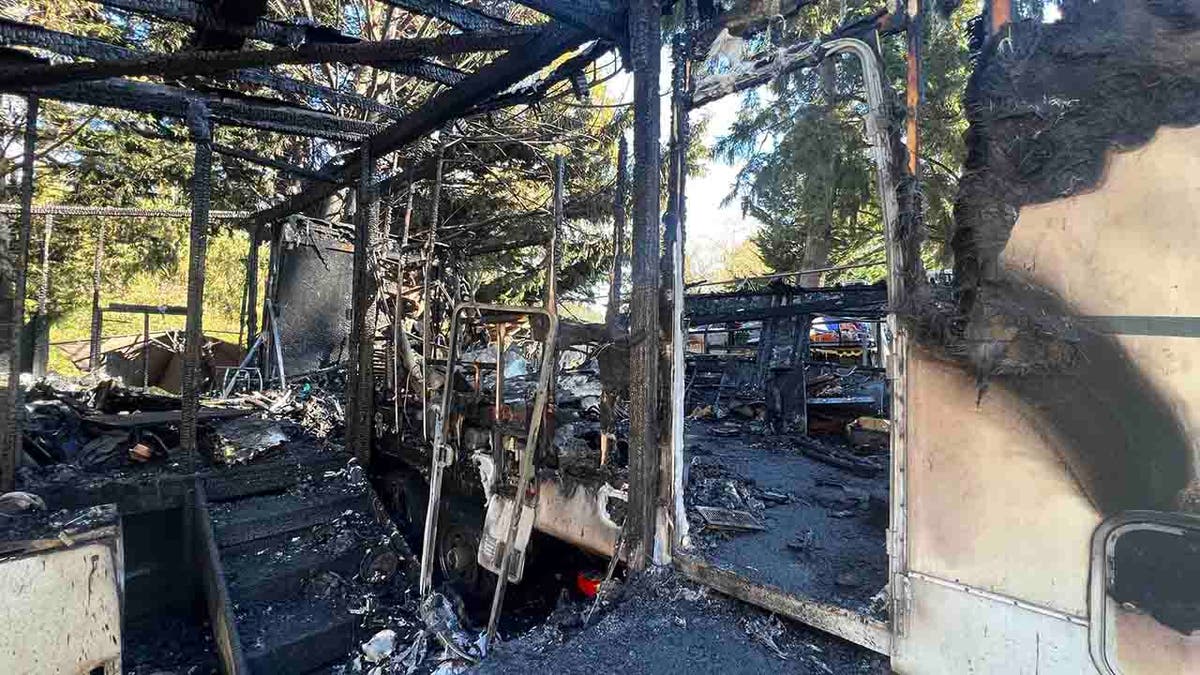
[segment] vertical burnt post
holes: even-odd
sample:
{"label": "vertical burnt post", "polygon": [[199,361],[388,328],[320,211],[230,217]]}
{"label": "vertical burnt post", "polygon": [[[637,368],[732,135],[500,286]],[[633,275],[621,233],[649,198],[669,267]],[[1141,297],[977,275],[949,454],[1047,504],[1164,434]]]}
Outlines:
{"label": "vertical burnt post", "polygon": [[211,195],[211,167],[212,159],[210,118],[207,107],[200,103],[191,103],[187,112],[187,119],[195,149],[192,189],[192,207],[189,238],[189,257],[185,343],[181,388],[180,446],[190,462],[194,462],[197,449],[197,428],[200,388],[202,384],[201,357],[203,334],[202,326],[208,226]]}
{"label": "vertical burnt post", "polygon": [[34,324],[36,328],[33,370],[35,375],[44,376],[47,371],[49,352],[48,299],[50,276],[50,247],[54,224],[54,214],[45,214],[44,221],[43,240],[41,264],[41,280],[38,292],[38,299],[36,320]]}
{"label": "vertical burnt post", "polygon": [[[618,140],[617,172],[613,206],[613,235],[614,249],[605,322],[608,339],[615,341],[620,338],[622,331],[619,324],[625,253],[626,205],[628,194],[628,145],[623,131]],[[601,365],[602,391],[599,408],[601,428],[601,467],[607,463],[609,444],[615,442],[615,421],[613,412],[620,384],[612,369]]]}
{"label": "vertical burnt post", "polygon": [[15,485],[15,471],[21,450],[23,411],[20,388],[21,357],[29,241],[31,228],[35,151],[39,102],[38,97],[30,96],[27,100],[23,155],[20,212],[14,269],[14,286],[8,321],[8,329],[5,333],[9,363],[6,407],[0,418],[0,491],[11,491]]}
{"label": "vertical burnt post", "polygon": [[630,488],[626,535],[630,543],[628,563],[635,572],[645,568],[653,552],[660,467],[658,447],[658,413],[660,336],[659,327],[660,173],[659,128],[660,106],[658,91],[661,41],[660,28],[660,3],[656,0],[631,0],[628,13],[630,56],[634,78],[634,160],[633,179],[631,333],[630,368]]}
{"label": "vertical burnt post", "polygon": [[246,261],[247,268],[246,275],[246,292],[247,296],[246,311],[246,344],[247,350],[253,345],[258,331],[258,310],[257,306],[258,292],[259,251],[260,237],[260,227],[255,226],[249,235],[249,246]]}
{"label": "vertical burnt post", "polygon": [[379,216],[378,188],[375,173],[376,158],[372,156],[369,144],[363,144],[361,151],[361,170],[356,203],[355,234],[353,261],[352,294],[352,315],[350,339],[351,360],[347,380],[347,445],[364,469],[369,466],[370,458],[372,408],[374,396],[373,367],[372,361],[374,332],[368,328],[368,316],[374,292],[369,264],[373,235],[378,230]]}
{"label": "vertical burnt post", "polygon": [[92,294],[89,359],[89,371],[94,372],[100,367],[101,352],[102,311],[100,306],[102,273],[106,232],[104,218],[97,218],[95,228],[96,245],[94,252],[92,287]]}
{"label": "vertical burnt post", "polygon": [[1012,21],[1012,0],[989,0],[987,4],[988,30],[989,37],[999,33],[1003,27]]}
{"label": "vertical burnt post", "polygon": [[685,374],[684,270],[687,152],[690,142],[690,73],[691,5],[684,3],[683,30],[676,33],[672,46],[672,75],[670,165],[668,172],[668,211],[664,238],[668,247],[664,257],[671,263],[665,266],[669,274],[663,278],[670,291],[667,329],[670,341],[666,370],[670,375],[667,394],[669,420],[667,432],[660,447],[661,482],[659,488],[659,505],[656,532],[656,562],[668,561],[673,544],[687,544],[687,523],[682,500],[683,494],[682,470],[684,438]]}
{"label": "vertical burnt post", "polygon": [[923,0],[907,0],[907,24],[906,33],[907,41],[906,64],[906,135],[908,154],[908,173],[915,181],[919,174],[919,164],[920,138],[918,120],[923,78],[921,56],[923,20]]}

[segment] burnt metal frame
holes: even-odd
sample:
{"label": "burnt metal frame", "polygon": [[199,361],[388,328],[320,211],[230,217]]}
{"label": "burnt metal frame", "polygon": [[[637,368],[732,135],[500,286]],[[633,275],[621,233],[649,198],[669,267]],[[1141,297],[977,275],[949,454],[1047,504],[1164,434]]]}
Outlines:
{"label": "burnt metal frame", "polygon": [[[453,374],[457,359],[459,323],[465,310],[523,316],[538,315],[546,317],[548,324],[530,426],[520,461],[517,491],[517,504],[506,543],[514,539],[533,471],[533,459],[549,395],[549,376],[554,367],[553,357],[558,328],[558,315],[551,307],[515,306],[469,302],[459,302],[452,311],[448,349],[446,378],[443,386],[441,409],[436,419],[434,439],[431,455],[429,498],[424,529],[419,589],[422,599],[432,591],[433,558],[436,541],[444,470],[455,463],[454,453],[449,450],[447,416],[451,405]],[[494,637],[495,626],[507,581],[511,557],[511,547],[505,545],[488,632]]]}
{"label": "burnt metal frame", "polygon": [[[895,637],[904,633],[908,586],[906,520],[907,478],[906,467],[907,421],[907,331],[890,310],[887,315],[890,356],[886,364],[891,390],[892,425],[891,432],[892,465],[889,485],[891,510],[887,539],[891,596],[891,621],[890,625],[842,608],[800,597],[776,587],[749,581],[732,572],[722,570],[682,550],[673,555],[673,563],[685,576],[723,592],[834,634],[886,656],[891,655]],[[868,106],[865,118],[868,141],[871,149],[884,220],[889,282],[887,290],[889,307],[897,307],[907,291],[903,286],[902,266],[904,262],[897,233],[899,208],[891,160],[887,112],[878,54],[864,41],[855,37],[837,37],[821,44],[813,52],[824,58],[843,52],[852,53],[862,63]]]}

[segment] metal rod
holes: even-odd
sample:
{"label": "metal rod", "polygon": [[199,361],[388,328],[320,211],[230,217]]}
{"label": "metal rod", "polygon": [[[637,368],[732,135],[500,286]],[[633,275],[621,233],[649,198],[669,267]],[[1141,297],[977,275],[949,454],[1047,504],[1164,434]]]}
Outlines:
{"label": "metal rod", "polygon": [[284,367],[281,338],[278,323],[278,313],[276,312],[270,297],[268,297],[265,304],[269,315],[268,316],[272,333],[272,341],[276,358],[276,364],[278,372],[279,385],[281,389],[287,387],[286,375]]}
{"label": "metal rod", "polygon": [[404,250],[408,243],[414,199],[415,185],[410,182],[408,189],[402,228],[398,251],[399,259],[396,266],[395,291],[395,300],[393,320],[393,348],[395,356],[393,363],[394,372],[393,409],[397,438],[401,438],[402,428],[401,404],[399,390],[400,374],[399,370],[402,359],[407,373],[412,374],[411,347],[408,343],[403,327],[405,312],[402,290],[405,264]]}
{"label": "metal rod", "polygon": [[435,263],[435,251],[440,215],[440,206],[445,160],[446,137],[449,131],[449,126],[439,132],[438,138],[436,170],[430,208],[430,221],[428,228],[423,271],[422,358],[422,411],[423,437],[428,441],[432,432],[429,422],[429,411],[430,381],[429,364],[434,357],[433,322],[433,289],[434,277],[437,267]]}
{"label": "metal rod", "polygon": [[506,323],[497,323],[497,332],[496,364],[492,440],[492,445],[494,468],[492,489],[495,490],[500,484],[506,470],[507,456],[503,446],[503,435],[501,431],[501,418],[504,405],[504,384]]}
{"label": "metal rod", "polygon": [[[190,218],[192,214],[191,210],[175,209],[151,209],[120,207],[90,206],[53,204],[41,204],[31,207],[31,215],[87,216],[98,217],[139,218],[172,218],[177,219]],[[249,216],[249,212],[235,211],[210,211],[209,220],[230,220],[243,219]],[[0,204],[0,214],[18,214],[22,212],[22,206],[18,204]]]}
{"label": "metal rod", "polygon": [[256,228],[249,233],[249,244],[246,262],[247,266],[246,277],[247,300],[246,309],[246,343],[248,347],[254,343],[258,332],[258,308],[257,304],[258,294],[259,250],[260,246],[259,237],[259,230]]}
{"label": "metal rod", "polygon": [[201,369],[203,331],[203,306],[208,227],[209,223],[208,214],[211,196],[211,131],[207,110],[203,105],[195,104],[189,108],[188,122],[195,145],[194,171],[192,181],[192,215],[190,227],[187,297],[187,311],[181,393],[180,445],[190,464],[194,466],[197,449],[197,425],[202,374]]}
{"label": "metal rod", "polygon": [[47,370],[49,353],[48,299],[50,278],[50,246],[54,223],[54,216],[49,214],[44,217],[44,226],[41,265],[41,282],[39,287],[38,296],[34,358],[34,374],[38,376],[44,376]]}
{"label": "metal rod", "polygon": [[94,373],[100,367],[101,353],[102,312],[100,305],[101,301],[101,286],[105,239],[105,222],[97,219],[95,227],[96,244],[94,252],[92,288],[92,305],[90,333],[89,366],[89,371]]}
{"label": "metal rod", "polygon": [[15,472],[18,458],[21,452],[23,409],[20,387],[21,358],[29,242],[32,219],[32,206],[39,102],[37,97],[31,96],[27,100],[22,167],[21,200],[21,211],[18,231],[14,289],[9,318],[9,347],[8,398],[2,419],[3,425],[0,435],[0,490],[11,491],[15,486]]}
{"label": "metal rod", "polygon": [[149,313],[143,313],[143,379],[142,388],[148,388],[149,384],[150,350],[149,351],[150,333],[150,317]]}

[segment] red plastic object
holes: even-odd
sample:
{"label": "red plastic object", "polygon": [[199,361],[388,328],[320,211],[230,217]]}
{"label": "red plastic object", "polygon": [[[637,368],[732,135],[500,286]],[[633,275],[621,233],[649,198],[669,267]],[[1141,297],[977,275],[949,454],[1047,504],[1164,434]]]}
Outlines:
{"label": "red plastic object", "polygon": [[578,590],[589,598],[593,598],[597,595],[602,579],[598,573],[593,572],[579,571],[576,580]]}

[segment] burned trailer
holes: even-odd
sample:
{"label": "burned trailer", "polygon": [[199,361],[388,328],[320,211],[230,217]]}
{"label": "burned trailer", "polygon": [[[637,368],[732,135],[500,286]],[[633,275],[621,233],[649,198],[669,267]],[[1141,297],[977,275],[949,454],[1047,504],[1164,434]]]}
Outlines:
{"label": "burned trailer", "polygon": [[[804,524],[787,565],[768,564],[776,554],[754,543],[794,521],[778,509],[792,501],[869,521],[877,511],[852,474],[873,469],[849,455],[827,452],[823,460],[848,472],[833,485],[826,475],[778,488],[787,448],[767,437],[734,459],[721,424],[707,429],[714,439],[687,443],[689,537],[675,550],[675,563],[687,576],[888,655],[896,672],[1187,673],[1200,669],[1200,633],[1196,625],[1198,478],[1195,432],[1195,257],[1192,197],[1196,189],[1200,8],[1193,2],[1062,3],[1052,18],[1022,15],[1015,3],[992,0],[974,24],[976,56],[966,97],[968,157],[958,190],[952,239],[953,274],[926,275],[922,258],[919,120],[921,77],[920,2],[841,29],[833,36],[771,47],[699,79],[690,92],[696,106],[765,83],[848,50],[858,56],[868,97],[867,138],[877,171],[887,256],[887,300],[881,340],[890,392],[886,492],[874,560],[843,577],[836,567],[845,534],[860,542],[867,535]],[[908,126],[902,146],[895,106],[874,74],[882,60],[871,44],[900,24],[908,30]],[[758,349],[742,347],[744,380],[758,375]],[[879,603],[860,590],[868,580],[880,586]],[[697,526],[726,532],[711,540]],[[693,410],[692,426],[711,424]]]}

